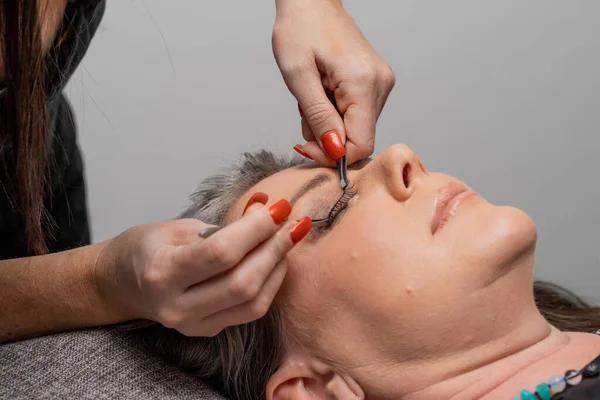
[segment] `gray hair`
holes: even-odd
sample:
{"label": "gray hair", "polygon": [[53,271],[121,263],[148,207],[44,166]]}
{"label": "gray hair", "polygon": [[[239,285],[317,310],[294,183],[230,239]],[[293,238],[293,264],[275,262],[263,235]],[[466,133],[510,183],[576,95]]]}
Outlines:
{"label": "gray hair", "polygon": [[[287,339],[282,315],[275,302],[263,318],[243,325],[228,327],[214,337],[187,337],[173,329],[166,328],[156,323],[146,324],[135,330],[143,344],[161,355],[181,369],[201,378],[233,400],[245,400],[264,399],[267,381],[280,365],[287,343]],[[177,218],[195,218],[212,225],[226,224],[229,210],[242,195],[253,186],[267,177],[285,169],[307,163],[297,158],[278,157],[266,150],[254,153],[244,153],[240,160],[230,168],[220,173],[209,177],[202,182],[198,191],[191,196],[192,205]]]}

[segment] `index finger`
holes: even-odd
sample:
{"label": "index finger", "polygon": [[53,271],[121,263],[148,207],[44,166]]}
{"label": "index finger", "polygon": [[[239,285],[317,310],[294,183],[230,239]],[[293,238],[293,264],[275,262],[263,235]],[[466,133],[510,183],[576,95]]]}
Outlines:
{"label": "index finger", "polygon": [[177,280],[185,280],[187,287],[217,275],[233,267],[241,261],[250,251],[275,234],[291,212],[291,206],[288,200],[283,199],[268,207],[263,207],[246,215],[215,233],[208,239],[175,249],[172,260]]}

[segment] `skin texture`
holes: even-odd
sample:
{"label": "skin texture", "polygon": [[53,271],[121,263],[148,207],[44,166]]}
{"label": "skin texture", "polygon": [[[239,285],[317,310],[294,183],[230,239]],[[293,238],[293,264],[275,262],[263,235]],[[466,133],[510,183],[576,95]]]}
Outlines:
{"label": "skin texture", "polygon": [[[324,234],[314,231],[287,255],[288,272],[278,299],[291,324],[291,334],[300,342],[289,350],[283,366],[272,378],[268,387],[269,399],[331,398],[408,399],[468,399],[513,397],[522,388],[532,389],[551,375],[582,366],[600,351],[600,339],[592,335],[559,333],[543,319],[535,306],[532,291],[534,253],[537,235],[533,221],[519,209],[492,205],[479,196],[470,196],[457,209],[455,215],[432,235],[431,218],[438,190],[450,182],[461,182],[447,175],[427,172],[415,154],[407,146],[397,145],[389,148],[366,166],[349,172],[349,179],[356,193],[333,227]],[[295,168],[283,171],[262,181],[241,198],[231,214],[232,221],[237,218],[250,195],[256,191],[268,193],[272,197],[293,197],[306,181],[321,173],[331,177],[329,181],[307,193],[297,201],[290,218],[296,219],[305,214],[315,218],[324,218],[341,193],[335,170],[318,168]],[[530,372],[516,374],[526,367]]]}

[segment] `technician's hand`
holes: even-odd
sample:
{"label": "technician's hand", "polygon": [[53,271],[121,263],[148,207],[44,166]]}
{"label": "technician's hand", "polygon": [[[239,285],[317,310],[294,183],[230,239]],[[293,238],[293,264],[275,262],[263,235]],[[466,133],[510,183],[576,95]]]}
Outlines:
{"label": "technician's hand", "polygon": [[97,268],[101,269],[103,265],[117,265],[111,270],[100,270],[99,276],[105,291],[124,312],[127,319],[144,318],[156,321],[167,327],[175,329],[188,336],[214,336],[226,327],[246,323],[265,316],[283,281],[287,268],[285,256],[310,230],[312,225],[309,218],[285,222],[291,211],[290,202],[282,200],[268,207],[261,204],[267,201],[266,195],[259,194],[243,217],[204,240],[197,233],[210,226],[194,219],[182,219],[131,228],[108,244],[104,254],[110,257],[116,257],[115,262],[98,263]]}
{"label": "technician's hand", "polygon": [[[376,122],[395,83],[395,77],[389,66],[375,51],[361,33],[354,21],[343,8],[340,0],[277,0],[277,16],[272,38],[274,54],[287,86],[298,101],[302,117],[302,133],[307,143],[294,147],[300,154],[307,155],[324,166],[335,166],[333,162],[343,155],[343,148],[340,144],[346,144],[348,164],[373,154]],[[343,115],[342,119],[327,95],[333,94],[339,110]]]}

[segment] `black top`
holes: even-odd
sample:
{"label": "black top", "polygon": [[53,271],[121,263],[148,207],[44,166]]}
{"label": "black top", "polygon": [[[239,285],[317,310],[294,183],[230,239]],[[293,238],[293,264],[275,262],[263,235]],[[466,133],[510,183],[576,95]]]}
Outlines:
{"label": "black top", "polygon": [[582,379],[580,383],[574,386],[569,386],[561,393],[552,396],[551,400],[596,400],[600,399],[600,354],[599,356],[582,369]]}
{"label": "black top", "polygon": [[[51,236],[47,237],[47,242],[50,252],[57,252],[89,244],[90,240],[83,163],[76,137],[76,126],[70,106],[62,92],[68,80],[84,56],[103,15],[105,7],[105,0],[70,1],[65,11],[64,24],[71,27],[68,35],[57,52],[57,70],[49,72],[50,85],[48,89],[48,105],[54,164],[53,172],[50,178],[51,191],[44,200],[55,227]],[[13,209],[14,190],[15,184],[10,185],[10,180],[16,176],[14,165],[8,165],[0,171],[0,259],[23,257],[29,255],[25,243],[23,218]],[[4,107],[4,96],[0,93],[0,112]]]}

